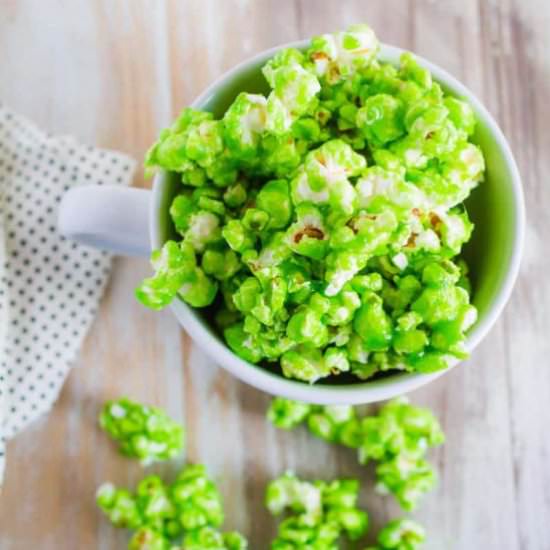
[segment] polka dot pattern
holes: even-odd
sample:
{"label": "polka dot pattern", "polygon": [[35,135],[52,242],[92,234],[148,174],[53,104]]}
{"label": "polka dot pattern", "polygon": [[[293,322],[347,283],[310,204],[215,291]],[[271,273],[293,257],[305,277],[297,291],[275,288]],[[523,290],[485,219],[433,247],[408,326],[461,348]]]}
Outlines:
{"label": "polka dot pattern", "polygon": [[75,359],[83,339],[93,320],[109,274],[111,258],[108,253],[79,245],[60,236],[56,227],[58,206],[65,191],[74,185],[103,184],[129,185],[136,163],[125,155],[81,145],[72,137],[54,137],[44,133],[31,123],[0,104],[0,483],[4,464],[4,442],[50,409],[57,398],[67,373]]}

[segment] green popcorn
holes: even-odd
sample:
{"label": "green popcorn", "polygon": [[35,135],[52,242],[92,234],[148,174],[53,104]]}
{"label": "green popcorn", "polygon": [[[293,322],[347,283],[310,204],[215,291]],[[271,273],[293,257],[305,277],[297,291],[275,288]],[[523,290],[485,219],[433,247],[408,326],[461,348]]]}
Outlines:
{"label": "green popcorn", "polygon": [[359,207],[365,209],[371,213],[380,214],[389,208],[401,219],[408,219],[411,210],[423,208],[427,200],[421,190],[413,184],[406,181],[400,171],[390,170],[377,166],[373,166],[366,169],[356,183],[356,188]]}
{"label": "green popcorn", "polygon": [[[442,211],[453,207],[462,202],[468,195],[472,187],[464,186],[461,181],[454,182],[449,179],[442,176],[441,173],[433,168],[428,167],[422,170],[416,169],[410,169],[407,173],[407,177],[424,195],[426,200],[425,205],[431,210],[435,210]],[[424,159],[427,163],[427,158],[421,155]]]}
{"label": "green popcorn", "polygon": [[[444,435],[436,419],[429,410],[411,406],[405,398],[392,400],[382,407],[377,415],[360,418],[352,406],[306,406],[286,400],[276,405],[279,410],[297,412],[295,417],[290,416],[288,422],[284,416],[282,421],[272,414],[271,418],[287,430],[306,420],[309,430],[315,435],[327,441],[338,443],[358,450],[359,461],[364,464],[372,460],[377,462],[376,471],[379,491],[385,494],[392,493],[405,510],[413,510],[423,495],[433,488],[436,482],[435,472],[425,458],[427,450],[444,442]],[[335,510],[329,521],[339,524],[341,529],[348,530],[349,537],[359,536],[366,528],[368,517],[354,508],[357,499],[358,485],[354,480],[341,480],[327,485],[318,481],[317,485],[322,491],[322,504],[325,515]],[[279,504],[279,512],[287,506],[288,499],[278,500],[273,497]],[[374,362],[383,361],[374,357]]]}
{"label": "green popcorn", "polygon": [[190,127],[187,135],[186,148],[187,157],[203,167],[210,166],[216,162],[218,157],[224,151],[223,128],[221,121],[211,120],[204,120],[198,124]]}
{"label": "green popcorn", "polygon": [[233,250],[223,250],[207,249],[202,256],[202,268],[205,274],[210,275],[221,281],[231,278],[240,270],[242,266],[237,256]]}
{"label": "green popcorn", "polygon": [[186,534],[183,540],[183,550],[245,550],[249,547],[246,539],[240,534],[236,532],[231,532],[223,534],[211,527],[204,527],[190,532]]}
{"label": "green popcorn", "polygon": [[417,329],[410,329],[412,330],[400,331],[395,334],[392,342],[392,346],[397,353],[404,354],[417,354],[422,352],[429,342],[427,333],[423,330]]}
{"label": "green popcorn", "polygon": [[376,165],[383,169],[388,171],[397,173],[405,177],[406,170],[404,165],[399,157],[387,149],[375,149],[372,153],[373,159]]}
{"label": "green popcorn", "polygon": [[350,405],[327,405],[323,407],[323,411],[324,415],[339,426],[355,418],[355,409]]}
{"label": "green popcorn", "polygon": [[355,73],[369,66],[373,61],[378,52],[380,46],[375,34],[370,27],[364,24],[351,25],[346,31],[314,37],[311,41],[311,45],[306,54],[314,65],[316,74],[324,79],[329,83],[334,83]]}
{"label": "green popcorn", "polygon": [[96,502],[98,506],[107,516],[113,525],[118,527],[134,529],[139,527],[142,523],[142,518],[135,498],[129,492],[124,489],[119,489],[110,483],[104,483],[98,489],[96,495]]}
{"label": "green popcorn", "polygon": [[461,308],[457,318],[451,321],[445,321],[438,323],[433,327],[430,340],[431,345],[437,350],[444,351],[448,351],[452,353],[456,356],[461,357],[463,353],[462,349],[464,337],[464,333],[474,324],[477,319],[477,309],[472,305],[466,305]]}
{"label": "green popcorn", "polygon": [[397,317],[396,322],[396,329],[399,331],[408,331],[417,328],[422,322],[422,318],[419,314],[415,312],[410,311]]}
{"label": "green popcorn", "polygon": [[226,144],[232,155],[236,158],[245,161],[253,161],[257,155],[262,135],[266,128],[267,116],[267,101],[264,96],[257,94],[250,94],[241,92],[226,112],[223,118],[224,127],[225,129],[224,136]]}
{"label": "green popcorn", "polygon": [[254,245],[255,240],[248,229],[246,229],[241,221],[237,220],[231,220],[222,228],[222,236],[230,247],[235,251],[241,253],[252,248]]}
{"label": "green popcorn", "polygon": [[243,270],[241,270],[233,277],[229,279],[224,280],[220,282],[220,288],[223,299],[223,304],[222,309],[226,309],[232,312],[238,312],[237,308],[236,308],[233,296],[239,287],[246,278],[246,276]]}
{"label": "green popcorn", "polygon": [[237,172],[234,160],[229,157],[224,145],[224,128],[222,122],[213,120],[213,114],[186,108],[172,127],[161,132],[158,142],[149,150],[146,159],[146,167],[160,167],[168,170],[182,173],[182,179],[185,184],[197,187],[205,185],[208,177],[217,185],[224,186],[236,180]]}
{"label": "green popcorn", "polygon": [[266,129],[276,135],[283,135],[287,133],[296,119],[307,112],[311,107],[314,100],[320,89],[320,85],[316,76],[298,64],[294,63],[286,66],[281,66],[272,71],[271,78],[273,89],[267,100],[267,112]]}
{"label": "green popcorn", "polygon": [[349,358],[352,362],[356,363],[367,364],[369,356],[369,352],[366,347],[363,340],[357,333],[353,332],[350,337],[346,345],[346,350]]}
{"label": "green popcorn", "polygon": [[191,216],[196,212],[197,208],[191,197],[182,194],[177,196],[172,202],[169,213],[176,229],[180,234],[184,235],[189,226]]}
{"label": "green popcorn", "polygon": [[262,353],[257,340],[252,334],[247,333],[244,329],[243,323],[237,323],[226,328],[223,333],[225,340],[233,352],[243,359],[252,363],[258,363],[262,357]]}
{"label": "green popcorn", "polygon": [[446,213],[442,214],[438,217],[440,221],[438,228],[441,238],[442,244],[447,247],[453,256],[460,253],[463,244],[469,241],[474,227],[469,218],[466,210],[461,211],[457,209],[453,209]]}
{"label": "green popcorn", "polygon": [[327,344],[328,338],[328,331],[327,327],[322,320],[321,315],[310,307],[306,306],[300,306],[290,318],[287,327],[287,335],[292,341],[298,344],[308,344],[315,347],[321,347]]}
{"label": "green popcorn", "polygon": [[433,489],[437,481],[435,472],[429,464],[423,459],[416,459],[413,457],[405,455],[399,455],[394,458],[382,463],[377,466],[376,471],[378,482],[377,489],[383,494],[392,493],[402,508],[407,511],[411,511],[415,509],[419,501],[425,494]]}
{"label": "green popcorn", "polygon": [[199,210],[190,216],[189,225],[185,233],[184,242],[191,244],[196,252],[203,252],[207,245],[220,241],[222,236],[220,226],[220,221],[219,217],[211,212],[203,210]]}
{"label": "green popcorn", "polygon": [[181,452],[184,442],[184,430],[180,425],[167,416],[165,412],[155,407],[147,406],[134,402],[125,397],[115,401],[107,401],[103,407],[99,417],[100,426],[115,440],[119,443],[121,453],[127,456],[137,458],[144,464],[172,458]]}
{"label": "green popcorn", "polygon": [[447,260],[440,262],[431,262],[424,266],[422,273],[422,282],[427,286],[440,287],[456,285],[460,277],[460,268],[451,261]]}
{"label": "green popcorn", "polygon": [[212,182],[212,183],[218,187],[224,188],[235,183],[239,176],[239,166],[238,161],[234,158],[232,153],[226,148],[221,155],[217,157],[215,162],[205,168],[206,175]]}
{"label": "green popcorn", "polygon": [[161,309],[170,303],[184,283],[192,277],[196,266],[195,256],[192,248],[185,244],[181,245],[173,241],[167,241],[160,250],[153,251],[150,259],[156,274],[152,277],[145,279],[136,290],[136,297],[143,304],[153,309]]}
{"label": "green popcorn", "polygon": [[265,279],[261,281],[253,277],[249,277],[243,281],[233,297],[235,305],[239,311],[246,314],[251,313],[257,320],[265,325],[271,326],[274,324],[276,315],[283,307],[286,296],[287,290],[286,282],[282,278],[278,277],[271,279]]}
{"label": "green popcorn", "polygon": [[223,199],[226,205],[230,208],[236,208],[240,206],[246,202],[247,198],[247,191],[245,186],[242,182],[237,182],[226,189],[223,195]]}
{"label": "green popcorn", "polygon": [[405,129],[403,121],[403,104],[399,99],[387,94],[378,94],[367,98],[364,106],[359,109],[356,116],[356,122],[358,127],[362,131],[369,143],[376,147],[382,146],[401,137],[405,133]]}
{"label": "green popcorn", "polygon": [[[282,135],[282,136],[268,134],[263,136],[261,144],[259,163],[256,169],[260,174],[269,177],[285,178],[294,172],[297,167],[301,164],[303,156],[308,148],[308,142],[302,139],[298,139],[289,134]],[[302,119],[300,119],[294,125],[294,126]]]}
{"label": "green popcorn", "polygon": [[368,527],[368,516],[366,512],[358,509],[347,509],[335,509],[328,512],[327,517],[329,520],[339,524],[341,528],[351,540],[356,540],[362,537]]}
{"label": "green popcorn", "polygon": [[[449,112],[443,103],[443,93],[439,84],[433,84],[429,90],[421,95],[417,100],[408,104],[405,116],[405,124],[408,131],[412,134],[426,135],[429,130],[435,131],[443,125],[447,119]],[[414,124],[419,124],[416,128]]]}
{"label": "green popcorn", "polygon": [[362,85],[359,91],[359,98],[362,103],[369,97],[381,93],[386,93],[392,95],[400,96],[403,91],[404,85],[404,81],[398,77],[398,69],[391,64],[381,63],[376,60],[361,73],[362,79]]}
{"label": "green popcorn", "polygon": [[401,234],[399,223],[395,214],[390,209],[380,214],[370,214],[361,210],[347,222],[347,226],[352,230],[355,235],[354,239],[345,243],[342,248],[352,251],[354,254],[368,258],[370,256],[378,256],[387,252],[388,247],[395,238],[399,238]]}
{"label": "green popcorn", "polygon": [[404,52],[400,58],[399,77],[406,81],[411,81],[418,85],[420,88],[429,89],[432,87],[432,78],[429,70],[420,66],[414,55],[409,52]]}
{"label": "green popcorn", "polygon": [[468,136],[473,135],[475,129],[476,121],[474,113],[470,105],[462,100],[450,96],[444,98],[443,102],[449,113],[449,119],[459,131],[463,131]]}
{"label": "green popcorn", "polygon": [[328,284],[325,289],[325,295],[331,297],[337,295],[342,289],[348,281],[352,280],[354,276],[366,266],[368,260],[368,256],[363,254],[359,254],[352,250],[344,250],[340,251],[331,251],[326,257],[326,266],[325,279]]}
{"label": "green popcorn", "polygon": [[363,275],[358,275],[352,278],[350,282],[350,286],[358,293],[362,295],[366,292],[372,291],[377,292],[382,289],[382,277],[379,273],[373,272],[375,273],[371,273]]}
{"label": "green popcorn", "polygon": [[297,254],[317,260],[322,260],[328,249],[328,232],[325,227],[323,217],[319,210],[313,205],[303,204],[296,207],[296,215],[298,220],[287,229],[286,236],[287,242],[290,249]]}
{"label": "green popcorn", "polygon": [[323,205],[328,203],[329,199],[329,191],[326,187],[319,190],[313,188],[310,182],[303,166],[301,166],[297,171],[295,176],[291,182],[291,197],[294,205],[298,205],[302,203],[310,203],[316,205]]}
{"label": "green popcorn", "polygon": [[215,485],[207,476],[205,466],[198,464],[187,466],[178,476],[171,488],[171,496],[172,502],[176,509],[177,516],[184,530],[188,531],[208,526],[217,527],[222,524],[224,515],[220,495]]}
{"label": "green popcorn", "polygon": [[266,64],[262,70],[272,90],[267,100],[267,118],[266,129],[276,135],[286,134],[290,129],[294,121],[307,112],[311,107],[313,102],[321,87],[317,78],[312,72],[303,67],[304,57],[300,52],[294,49],[287,49],[279,52]]}
{"label": "green popcorn", "polygon": [[339,425],[338,442],[343,445],[350,448],[357,449],[361,445],[363,433],[360,420],[354,413],[353,417]]}
{"label": "green popcorn", "polygon": [[376,293],[372,293],[364,299],[363,304],[356,313],[353,322],[354,330],[363,340],[365,348],[369,351],[382,351],[388,349],[392,336],[392,325],[391,320],[384,310],[382,300]]}
{"label": "green popcorn", "polygon": [[424,542],[426,537],[424,528],[413,520],[400,518],[391,521],[378,533],[378,546],[369,550],[419,550]]}
{"label": "green popcorn", "polygon": [[312,434],[319,438],[329,442],[335,442],[337,437],[338,429],[337,424],[321,411],[312,413],[307,417],[308,428]]}
{"label": "green popcorn", "polygon": [[291,257],[280,265],[280,273],[282,278],[287,282],[288,298],[291,303],[296,304],[304,303],[310,296],[313,290],[313,284],[311,278],[311,268],[308,260],[304,257]]}
{"label": "green popcorn", "polygon": [[325,350],[324,356],[325,364],[332,374],[338,374],[342,372],[350,371],[350,364],[346,353],[343,349],[335,347],[330,347]]}
{"label": "green popcorn", "polygon": [[292,211],[292,205],[290,200],[289,187],[287,180],[273,180],[266,183],[257,195],[256,200],[257,207],[269,215],[268,229],[280,229],[286,227],[291,219]]}
{"label": "green popcorn", "polygon": [[308,304],[311,309],[321,316],[328,312],[330,308],[331,304],[330,298],[324,296],[318,292],[312,294],[309,300]]}
{"label": "green popcorn", "polygon": [[350,102],[342,105],[338,108],[338,123],[339,129],[344,130],[349,130],[354,128],[358,110],[358,108],[355,104]]}
{"label": "green popcorn", "polygon": [[136,491],[137,502],[145,523],[156,527],[162,532],[166,521],[175,519],[175,509],[170,499],[168,489],[157,475],[150,475],[141,480],[138,484]]}
{"label": "green popcorn", "polygon": [[305,61],[305,57],[302,52],[294,48],[286,48],[276,52],[274,56],[266,63],[262,69],[262,73],[271,87],[275,88],[275,81],[276,71],[282,67],[291,66],[296,64],[303,65]]}
{"label": "green popcorn", "polygon": [[442,173],[443,177],[451,182],[464,188],[462,201],[467,197],[470,190],[482,179],[485,168],[485,164],[483,155],[479,147],[471,143],[459,143],[455,149],[441,159],[443,164]]}
{"label": "green popcorn", "polygon": [[170,128],[166,129],[161,132],[158,140],[147,153],[145,163],[146,167],[160,167],[168,170],[185,173],[188,170],[192,170],[196,167],[188,155],[187,150],[187,143],[190,130],[194,127],[206,121],[212,121],[213,114],[195,110],[191,108],[185,108],[177,119]]}
{"label": "green popcorn", "polygon": [[[472,287],[462,266],[456,283],[436,283],[437,269],[423,273],[426,265],[454,259],[472,236],[473,226],[462,203],[483,179],[485,167],[482,151],[469,140],[475,128],[475,113],[465,101],[448,95],[411,53],[402,54],[398,67],[377,60],[378,42],[369,26],[359,25],[337,33],[314,38],[306,53],[291,48],[277,52],[262,70],[271,89],[268,97],[242,91],[219,121],[210,114],[187,108],[148,153],[146,165],[180,173],[184,186],[170,207],[171,219],[183,243],[170,243],[154,254],[155,276],[145,280],[137,291],[138,298],[152,308],[163,308],[177,295],[195,308],[213,305],[212,318],[225,333],[228,346],[245,360],[276,362],[286,376],[295,373],[309,381],[346,371],[362,381],[391,370],[430,372],[465,356],[465,334],[477,317],[468,295]],[[247,276],[257,281],[240,288]],[[301,321],[314,333],[302,333]],[[355,431],[350,423],[350,442]],[[215,300],[219,288],[223,299]]]}
{"label": "green popcorn", "polygon": [[281,429],[291,429],[305,421],[309,414],[312,407],[308,404],[279,397],[272,399],[267,414],[267,419],[277,427]]}
{"label": "green popcorn", "polygon": [[218,284],[207,276],[202,268],[195,268],[193,273],[180,288],[178,291],[178,295],[186,302],[190,305],[197,308],[205,307],[212,304],[217,294],[218,288]]}
{"label": "green popcorn", "polygon": [[323,141],[324,133],[318,120],[314,117],[304,116],[296,121],[293,125],[292,130],[292,135],[295,139],[299,139],[303,142],[312,143]]}
{"label": "green popcorn", "polygon": [[304,168],[310,184],[314,190],[320,190],[342,179],[358,175],[361,170],[366,167],[366,161],[363,155],[357,153],[347,144],[341,140],[336,139],[328,141],[316,149],[307,154],[304,164]]}
{"label": "green popcorn", "polygon": [[352,214],[356,205],[356,193],[354,187],[350,183],[347,178],[355,175],[366,166],[366,160],[362,155],[355,153],[351,147],[342,140],[331,140],[307,155],[303,165],[291,183],[293,203],[297,204],[308,202],[315,204],[329,204],[336,214],[341,213],[348,216]]}
{"label": "green popcorn", "polygon": [[452,355],[435,351],[428,351],[418,356],[412,356],[407,359],[407,363],[411,368],[412,370],[423,373],[430,373],[446,369],[450,366],[453,356],[456,357],[465,358],[468,354],[460,354],[453,350],[453,354]]}
{"label": "green popcorn", "polygon": [[324,321],[331,326],[340,326],[345,325],[351,322],[357,309],[361,306],[361,300],[359,294],[353,290],[344,288],[340,293],[328,300],[329,306],[324,316]]}
{"label": "green popcorn", "polygon": [[270,218],[268,213],[262,210],[254,208],[248,208],[245,213],[242,219],[242,224],[245,229],[251,232],[260,232],[265,229],[268,223]]}
{"label": "green popcorn", "polygon": [[235,531],[223,533],[223,535],[225,546],[227,550],[247,550],[248,546],[248,542],[246,538],[241,534]]}
{"label": "green popcorn", "polygon": [[320,488],[314,484],[299,480],[293,473],[288,472],[279,478],[270,482],[267,487],[265,500],[266,506],[273,515],[280,515],[286,508],[290,509],[295,513],[301,514],[306,523],[313,525],[320,520],[322,512],[322,493]]}
{"label": "green popcorn", "polygon": [[329,522],[318,525],[311,525],[301,516],[294,516],[286,519],[280,524],[277,538],[271,543],[271,550],[337,550],[338,546],[336,543],[339,537],[340,531],[336,524]]}
{"label": "green popcorn", "polygon": [[329,484],[325,491],[330,493],[324,497],[323,503],[328,509],[326,517],[331,522],[338,524],[340,528],[347,536],[351,540],[357,540],[367,531],[368,525],[368,517],[367,513],[360,509],[356,508],[356,503],[358,491],[358,484],[357,480],[339,480]]}
{"label": "green popcorn", "polygon": [[422,289],[422,285],[416,276],[412,275],[394,276],[394,285],[387,282],[384,283],[382,293],[383,301],[392,311],[392,315],[399,314],[405,311],[410,305],[419,295]]}
{"label": "green popcorn", "polygon": [[259,300],[262,290],[260,282],[254,277],[247,277],[241,284],[238,289],[233,295],[233,300],[238,310],[244,313],[249,313],[255,307]]}
{"label": "green popcorn", "polygon": [[147,153],[145,163],[145,167],[162,167],[168,170],[180,171],[185,169],[194,168],[194,165],[186,157],[185,152],[186,136],[183,134],[177,134],[168,129],[164,129],[160,134],[159,139]]}
{"label": "green popcorn", "polygon": [[307,419],[308,427],[311,432],[316,436],[327,441],[335,442],[339,440],[341,430],[346,424],[354,419],[354,409],[350,406],[324,406],[311,411]]}
{"label": "green popcorn", "polygon": [[275,329],[268,328],[267,332],[261,331],[258,335],[258,344],[260,347],[263,354],[267,361],[277,361],[284,353],[292,348],[294,344],[284,333],[280,328],[276,327]]}
{"label": "green popcorn", "polygon": [[363,430],[364,438],[359,448],[359,460],[365,464],[370,458],[379,462],[376,468],[379,491],[393,494],[404,509],[413,510],[422,496],[434,487],[436,480],[435,471],[423,457],[429,447],[439,445],[445,440],[438,422],[429,410],[411,406],[405,399],[397,399],[390,402],[381,409],[378,416],[363,419]]}
{"label": "green popcorn", "polygon": [[130,550],[171,550],[172,546],[168,538],[167,538],[160,532],[148,526],[143,526],[138,529],[132,537],[127,548]]}
{"label": "green popcorn", "polygon": [[219,216],[224,216],[225,212],[225,207],[222,201],[205,196],[201,196],[198,200],[198,205],[200,209],[206,211],[210,212]]}
{"label": "green popcorn", "polygon": [[306,345],[301,345],[285,352],[281,358],[281,365],[284,376],[313,383],[319,379],[329,375],[330,371],[320,350],[314,347]]}
{"label": "green popcorn", "polygon": [[286,237],[284,232],[276,232],[267,233],[263,239],[263,247],[259,253],[255,250],[247,250],[242,256],[243,261],[254,275],[261,281],[266,282],[280,276],[280,267],[291,255],[291,251],[288,246]]}
{"label": "green popcorn", "polygon": [[277,538],[272,544],[272,549],[300,548],[317,549],[338,548],[337,542],[341,534],[346,534],[350,539],[355,540],[364,534],[368,526],[368,515],[356,507],[359,485],[356,480],[338,480],[328,483],[321,481],[311,483],[298,480],[294,475],[289,473],[269,483],[266,494],[266,505],[275,516],[287,509],[291,510],[294,515],[286,519],[280,524]]}
{"label": "green popcorn", "polygon": [[460,287],[454,286],[443,286],[437,287],[425,287],[418,298],[411,306],[412,310],[421,315],[425,323],[431,326],[443,321],[450,321],[457,317],[463,306],[468,305],[469,301],[468,293]]}

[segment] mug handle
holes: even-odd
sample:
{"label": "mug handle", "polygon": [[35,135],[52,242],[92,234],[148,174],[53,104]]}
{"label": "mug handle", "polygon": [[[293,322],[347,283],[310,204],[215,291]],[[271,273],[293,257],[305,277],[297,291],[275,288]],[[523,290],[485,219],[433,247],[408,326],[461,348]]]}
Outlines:
{"label": "mug handle", "polygon": [[71,188],[62,198],[58,214],[58,229],[62,236],[86,245],[110,251],[118,254],[134,256],[148,256],[151,250],[149,232],[150,207],[152,192],[146,189],[128,188],[112,185],[99,186],[91,185]]}

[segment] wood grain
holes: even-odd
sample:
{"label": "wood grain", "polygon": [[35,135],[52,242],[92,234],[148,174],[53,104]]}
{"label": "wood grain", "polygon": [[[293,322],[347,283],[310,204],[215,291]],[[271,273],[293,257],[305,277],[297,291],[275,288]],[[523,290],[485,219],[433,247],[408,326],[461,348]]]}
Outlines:
{"label": "wood grain", "polygon": [[[340,0],[177,0],[3,0],[0,6],[0,98],[50,131],[73,134],[87,143],[116,148],[140,158],[160,127],[224,70],[264,48],[359,21],[369,21],[383,41],[411,49],[443,66],[469,86],[495,115],[509,139],[524,177],[529,223],[521,276],[510,304],[496,327],[467,363],[412,396],[415,402],[432,407],[443,421],[448,443],[433,455],[440,471],[440,487],[425,500],[417,515],[431,535],[427,550],[548,550],[550,546],[550,441],[548,425],[550,418],[549,258],[550,148],[550,4],[545,0]],[[364,481],[363,501],[371,513],[374,529],[399,512],[393,504],[372,493],[372,472],[359,467],[353,455],[311,439],[305,432],[278,433],[263,420],[269,397],[236,381],[210,362],[180,329],[169,313],[151,313],[135,303],[131,290],[149,270],[144,260],[117,259],[101,311],[55,409],[9,445],[6,485],[0,499],[0,549],[124,549],[128,535],[112,529],[94,508],[94,490],[104,479],[131,486],[143,472],[137,465],[118,457],[94,423],[102,401],[123,394],[162,406],[188,426],[187,459],[205,462],[225,493],[228,526],[248,533],[252,550],[265,550],[275,527],[262,506],[265,481],[290,467],[304,476],[329,478],[338,475],[360,476]],[[181,461],[156,468],[170,478]]]}

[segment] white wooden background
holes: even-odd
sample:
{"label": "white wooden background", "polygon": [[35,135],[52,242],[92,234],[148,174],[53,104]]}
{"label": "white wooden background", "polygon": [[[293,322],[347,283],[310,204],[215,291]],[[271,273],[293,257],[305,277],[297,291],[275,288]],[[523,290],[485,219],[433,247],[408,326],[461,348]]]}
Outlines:
{"label": "white wooden background", "polygon": [[[550,285],[550,220],[548,209],[550,202],[550,3],[546,0],[176,0],[0,0],[0,99],[52,132],[73,134],[85,142],[124,151],[140,158],[161,127],[218,75],[241,60],[271,46],[362,21],[370,21],[383,41],[414,50],[451,71],[482,98],[509,138],[524,177],[529,225],[521,277],[505,314],[469,362],[413,396],[415,402],[432,407],[443,421],[448,441],[433,457],[442,478],[438,489],[426,498],[416,516],[428,527],[431,550],[550,550]],[[188,428],[187,457],[206,463],[225,494],[228,528],[238,528],[250,536],[251,550],[266,550],[275,526],[262,506],[265,481],[291,467],[303,476],[359,475],[364,481],[364,498],[376,528],[398,511],[393,504],[372,494],[372,473],[357,466],[353,453],[331,448],[301,432],[279,434],[263,420],[268,397],[230,377],[203,356],[168,313],[153,313],[136,304],[132,289],[149,270],[146,261],[119,259],[93,330],[53,412],[9,445],[7,480],[0,501],[0,549],[6,550],[124,549],[127,535],[111,528],[94,507],[94,488],[105,479],[129,486],[144,473],[136,464],[117,456],[94,422],[102,401],[123,394],[163,406]],[[159,469],[171,476],[179,464],[166,464]]]}

